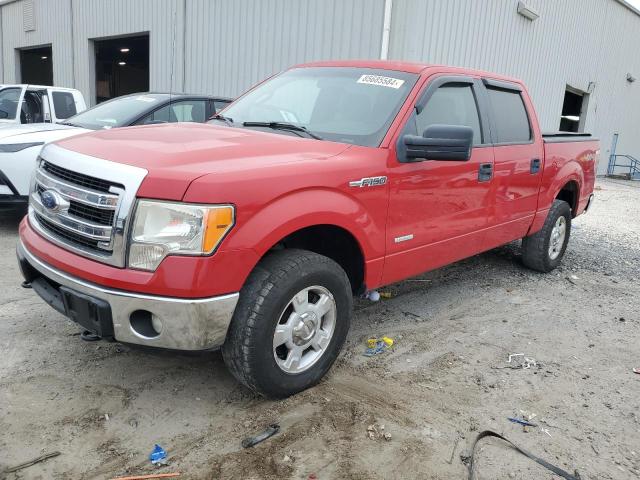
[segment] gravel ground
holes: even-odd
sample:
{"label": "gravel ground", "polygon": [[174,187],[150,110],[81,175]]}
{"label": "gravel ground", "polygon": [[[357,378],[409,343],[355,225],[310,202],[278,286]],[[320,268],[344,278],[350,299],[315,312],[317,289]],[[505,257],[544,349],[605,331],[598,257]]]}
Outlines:
{"label": "gravel ground", "polygon": [[[181,471],[184,479],[239,478],[317,479],[466,478],[464,460],[476,435],[487,428],[503,434],[522,447],[571,472],[577,469],[583,479],[627,479],[640,477],[640,376],[631,371],[640,365],[640,217],[640,184],[601,180],[597,187],[597,200],[590,212],[574,221],[571,241],[562,267],[547,275],[528,271],[520,265],[518,242],[384,289],[392,296],[378,303],[359,301],[348,343],[338,363],[320,385],[285,401],[270,401],[258,398],[236,383],[226,371],[219,353],[192,356],[144,351],[106,342],[81,342],[76,326],[45,305],[32,291],[22,289],[13,250],[16,240],[16,218],[0,218],[0,343],[0,471],[51,451],[62,452],[59,456],[4,477],[8,479],[105,479],[127,474]],[[477,479],[526,479],[559,478],[497,441],[487,439],[476,450]],[[386,334],[396,339],[394,349],[371,359],[362,355],[366,337]],[[272,421],[282,425],[281,433],[248,451],[239,447],[242,439],[263,429]],[[169,452],[169,465],[156,469],[146,458],[156,442]],[[512,353],[522,353],[537,363],[530,369],[513,369],[507,360]],[[506,418],[534,414],[537,426],[524,429]],[[371,425],[390,439],[369,431]]]}

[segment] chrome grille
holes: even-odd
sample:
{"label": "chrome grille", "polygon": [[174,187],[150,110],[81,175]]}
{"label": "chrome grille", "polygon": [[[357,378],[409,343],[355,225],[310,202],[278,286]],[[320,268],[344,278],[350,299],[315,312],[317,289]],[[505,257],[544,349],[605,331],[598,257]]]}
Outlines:
{"label": "chrome grille", "polygon": [[110,162],[63,149],[55,145],[47,145],[42,151],[35,174],[31,191],[29,220],[34,228],[54,243],[84,256],[119,267],[125,267],[126,241],[126,230],[137,190],[147,171],[139,168]]}
{"label": "chrome grille", "polygon": [[93,249],[98,249],[98,241],[90,239],[81,234],[60,227],[54,223],[49,221],[44,217],[36,213],[36,217],[39,223],[48,231],[66,240],[72,244]]}
{"label": "chrome grille", "polygon": [[66,169],[50,163],[44,160],[40,168],[55,177],[78,186],[105,193],[109,193],[112,186],[122,188],[122,185],[115,184],[110,182],[75,172]]}
{"label": "chrome grille", "polygon": [[[115,214],[115,210],[109,209],[106,210],[102,208],[90,206],[71,199],[68,211],[69,215],[81,219],[88,220],[100,225],[106,225],[108,226],[113,224]],[[41,195],[46,189],[40,184],[36,184],[36,192]]]}

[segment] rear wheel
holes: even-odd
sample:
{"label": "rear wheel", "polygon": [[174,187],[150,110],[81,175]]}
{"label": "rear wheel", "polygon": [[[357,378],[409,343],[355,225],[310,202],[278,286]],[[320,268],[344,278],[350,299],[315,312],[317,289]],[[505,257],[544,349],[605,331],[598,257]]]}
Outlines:
{"label": "rear wheel", "polygon": [[242,290],[222,351],[225,362],[232,374],[243,384],[262,395],[273,397],[285,397],[296,393],[316,384],[327,372],[337,357],[346,338],[350,323],[353,303],[350,284],[346,274],[340,266],[329,258],[304,250],[285,250],[269,254],[253,271]]}
{"label": "rear wheel", "polygon": [[542,229],[534,234],[523,239],[522,244],[522,255],[523,263],[528,267],[535,270],[543,272],[548,272],[554,269],[560,264],[565,252],[570,237],[571,223],[571,210],[567,202],[560,200],[555,200],[548,214]]}

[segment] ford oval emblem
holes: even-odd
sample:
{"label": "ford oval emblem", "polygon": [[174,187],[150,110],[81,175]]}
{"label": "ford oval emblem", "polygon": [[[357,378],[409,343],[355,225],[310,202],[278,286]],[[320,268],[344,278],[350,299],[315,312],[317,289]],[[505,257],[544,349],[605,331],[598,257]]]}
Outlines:
{"label": "ford oval emblem", "polygon": [[68,206],[68,202],[65,201],[59,193],[53,190],[44,190],[40,195],[42,204],[46,209],[54,212],[59,210],[65,206]]}

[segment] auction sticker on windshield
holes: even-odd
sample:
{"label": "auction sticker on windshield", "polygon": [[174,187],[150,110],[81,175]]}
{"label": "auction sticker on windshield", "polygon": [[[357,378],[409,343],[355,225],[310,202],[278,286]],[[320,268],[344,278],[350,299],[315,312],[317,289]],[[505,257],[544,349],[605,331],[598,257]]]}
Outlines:
{"label": "auction sticker on windshield", "polygon": [[400,88],[403,84],[404,80],[388,77],[375,75],[365,74],[360,77],[357,82],[358,83],[374,85],[383,86],[396,89]]}

